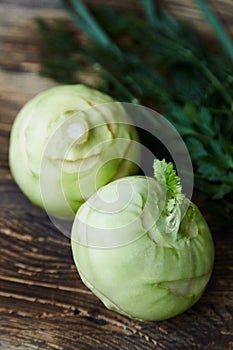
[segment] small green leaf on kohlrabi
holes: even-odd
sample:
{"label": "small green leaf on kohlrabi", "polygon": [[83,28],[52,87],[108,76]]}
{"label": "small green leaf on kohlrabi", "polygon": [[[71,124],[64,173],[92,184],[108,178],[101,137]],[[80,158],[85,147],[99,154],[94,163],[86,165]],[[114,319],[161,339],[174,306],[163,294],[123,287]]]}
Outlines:
{"label": "small green leaf on kohlrabi", "polygon": [[140,176],[132,176],[119,179],[101,188],[82,205],[76,215],[72,230],[71,241],[74,260],[81,278],[88,288],[110,309],[133,318],[141,320],[163,320],[174,316],[183,312],[192,306],[201,296],[210,278],[213,266],[214,256],[214,247],[212,237],[206,222],[197,207],[182,194],[180,181],[171,163],[155,160],[154,165],[155,178]]}
{"label": "small green leaf on kohlrabi", "polygon": [[83,85],[66,85],[55,87],[42,92],[29,101],[21,110],[17,116],[12,129],[10,144],[10,167],[15,180],[22,190],[32,202],[46,209],[49,214],[60,218],[71,219],[81,204],[100,187],[115,179],[136,173],[137,169],[136,165],[139,159],[139,152],[136,141],[137,137],[136,130],[131,123],[123,106],[107,95]]}

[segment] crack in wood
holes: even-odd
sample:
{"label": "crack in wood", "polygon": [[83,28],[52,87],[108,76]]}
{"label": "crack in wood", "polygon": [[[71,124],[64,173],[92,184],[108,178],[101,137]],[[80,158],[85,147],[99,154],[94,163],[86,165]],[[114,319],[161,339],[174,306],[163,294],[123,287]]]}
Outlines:
{"label": "crack in wood", "polygon": [[[42,287],[56,289],[66,291],[75,292],[90,295],[92,295],[91,291],[90,291],[86,289],[82,289],[69,286],[57,285],[55,285],[52,283],[41,282],[23,279],[18,278],[10,276],[5,276],[0,275],[0,280],[2,280],[24,284],[33,286],[37,286]],[[1,294],[1,290],[0,292]]]}

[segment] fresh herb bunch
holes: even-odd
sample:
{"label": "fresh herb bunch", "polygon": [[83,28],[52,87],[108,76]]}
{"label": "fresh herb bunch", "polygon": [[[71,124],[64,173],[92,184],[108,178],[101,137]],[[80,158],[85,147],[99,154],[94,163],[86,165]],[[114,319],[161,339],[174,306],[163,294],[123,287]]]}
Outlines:
{"label": "fresh herb bunch", "polygon": [[140,16],[131,12],[122,14],[111,7],[95,7],[89,10],[82,1],[77,0],[61,1],[75,24],[89,36],[89,40],[81,42],[77,38],[74,31],[67,23],[57,22],[54,27],[39,19],[38,22],[43,41],[41,53],[42,67],[41,73],[52,78],[61,83],[87,83],[86,76],[92,76],[91,85],[110,94],[118,100],[144,104],[162,113],[172,122],[184,139],[190,152],[195,172],[195,186],[209,197],[217,199],[222,198],[228,199],[233,189],[233,79],[232,71],[233,47],[230,38],[215,15],[205,2],[198,0],[197,2],[208,20],[215,30],[222,46],[213,48],[199,36],[196,30],[187,23],[173,18],[155,2],[148,0],[141,0],[146,16]]}

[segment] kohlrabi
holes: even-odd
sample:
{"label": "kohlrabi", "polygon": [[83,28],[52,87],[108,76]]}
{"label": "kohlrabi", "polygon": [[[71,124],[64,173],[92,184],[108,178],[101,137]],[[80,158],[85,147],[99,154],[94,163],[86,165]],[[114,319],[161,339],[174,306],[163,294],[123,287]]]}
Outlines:
{"label": "kohlrabi", "polygon": [[82,85],[67,85],[52,88],[39,94],[28,102],[20,111],[13,125],[10,142],[10,167],[15,181],[32,202],[46,209],[48,213],[57,217],[68,219],[72,217],[82,203],[100,187],[115,179],[136,173],[136,166],[139,156],[137,144],[137,137],[135,128],[131,125],[126,112],[121,104],[115,101],[110,97],[98,91]]}
{"label": "kohlrabi", "polygon": [[182,194],[180,181],[171,163],[155,160],[154,165],[154,178],[139,176],[131,176],[119,179],[101,188],[82,205],[78,211],[73,225],[71,239],[73,255],[78,271],[84,283],[110,309],[139,320],[161,320],[169,318],[181,313],[192,306],[201,296],[210,278],[213,266],[214,256],[214,247],[212,237],[206,222],[197,207]]}

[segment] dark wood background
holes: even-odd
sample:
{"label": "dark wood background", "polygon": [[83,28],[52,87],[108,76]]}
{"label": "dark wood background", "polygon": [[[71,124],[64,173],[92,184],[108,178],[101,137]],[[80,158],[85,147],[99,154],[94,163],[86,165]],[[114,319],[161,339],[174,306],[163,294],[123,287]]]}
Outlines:
{"label": "dark wood background", "polygon": [[[156,349],[179,349],[183,350],[198,349],[221,350],[233,349],[233,323],[232,319],[233,309],[233,260],[232,256],[233,234],[230,230],[214,230],[214,238],[216,246],[216,258],[214,271],[210,284],[200,301],[191,309],[182,315],[166,321],[145,323],[134,321],[107,310],[102,304],[82,283],[77,273],[72,259],[69,240],[56,230],[44,212],[30,203],[20,191],[12,179],[8,166],[8,144],[11,126],[16,114],[26,101],[40,91],[56,84],[39,76],[39,40],[34,18],[40,16],[46,19],[61,18],[67,19],[66,15],[54,0],[0,0],[0,7],[0,130],[0,283],[0,350],[60,349],[64,350],[91,349],[127,349],[131,350]],[[167,1],[167,6],[176,14],[194,20],[199,28],[209,35],[211,31],[202,20],[192,1]],[[229,17],[230,1],[215,1],[230,30],[233,17]],[[118,2],[118,6],[136,6],[136,1]],[[107,1],[114,4],[118,1]]]}

